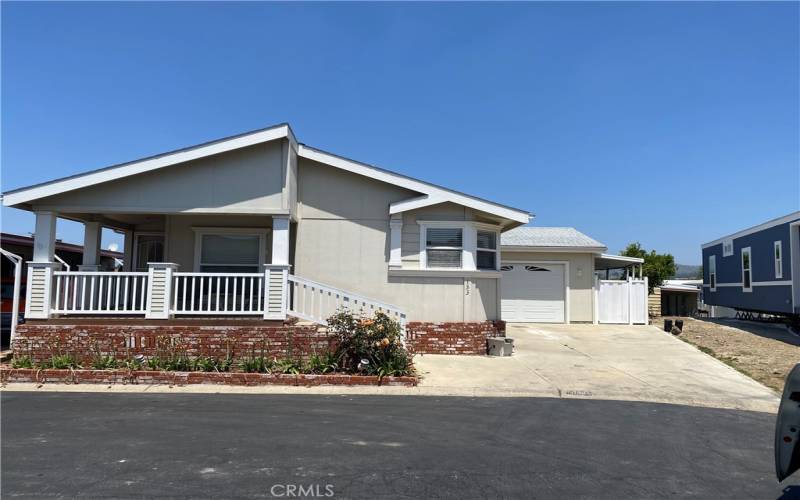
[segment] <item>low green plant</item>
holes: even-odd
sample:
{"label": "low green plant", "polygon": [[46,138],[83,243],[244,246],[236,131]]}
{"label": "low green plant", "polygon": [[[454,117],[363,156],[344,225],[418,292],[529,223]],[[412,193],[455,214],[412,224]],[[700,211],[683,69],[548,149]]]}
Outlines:
{"label": "low green plant", "polygon": [[17,357],[12,358],[11,364],[12,368],[25,368],[29,369],[33,368],[33,362],[31,356],[23,356]]}
{"label": "low green plant", "polygon": [[191,363],[193,371],[212,372],[222,372],[229,371],[233,363],[232,359],[229,357],[224,358],[221,360],[217,358],[201,356],[193,359]]}
{"label": "low green plant", "polygon": [[300,374],[303,368],[301,362],[293,359],[287,358],[276,360],[273,364],[272,371],[276,373],[287,374]]}
{"label": "low green plant", "polygon": [[273,364],[271,360],[262,356],[250,356],[240,359],[239,366],[240,370],[247,373],[267,373],[271,371]]}
{"label": "low green plant", "polygon": [[119,363],[117,359],[112,356],[100,356],[96,355],[92,360],[91,364],[92,368],[98,370],[102,370],[115,369],[119,367]]}
{"label": "low green plant", "polygon": [[41,368],[48,369],[74,369],[81,368],[81,366],[77,359],[68,354],[57,354],[41,364]]}
{"label": "low green plant", "polygon": [[123,360],[118,363],[118,367],[131,370],[140,370],[143,368],[143,364],[141,360],[134,358],[128,358]]}
{"label": "low green plant", "polygon": [[321,355],[317,354],[312,355],[304,367],[304,372],[314,374],[324,374],[336,372],[338,369],[338,359],[335,352],[331,351],[327,351]]}

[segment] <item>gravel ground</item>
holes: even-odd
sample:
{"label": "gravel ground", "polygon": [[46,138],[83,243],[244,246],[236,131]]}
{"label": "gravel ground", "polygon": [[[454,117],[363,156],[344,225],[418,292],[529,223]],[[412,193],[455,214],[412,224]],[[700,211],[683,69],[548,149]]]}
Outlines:
{"label": "gravel ground", "polygon": [[678,337],[695,346],[763,384],[779,392],[783,390],[784,382],[788,373],[795,364],[800,362],[800,336],[793,334],[783,325],[735,320],[715,320],[684,318],[662,318],[658,323],[663,325],[663,319],[683,319],[684,323],[683,333]]}

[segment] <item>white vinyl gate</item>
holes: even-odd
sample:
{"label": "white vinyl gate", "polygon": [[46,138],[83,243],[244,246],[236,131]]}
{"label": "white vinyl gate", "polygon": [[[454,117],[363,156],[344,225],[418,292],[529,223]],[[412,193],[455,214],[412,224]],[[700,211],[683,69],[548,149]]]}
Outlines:
{"label": "white vinyl gate", "polygon": [[647,277],[642,280],[627,279],[627,281],[619,280],[598,280],[596,288],[596,298],[595,303],[597,308],[596,317],[599,323],[612,324],[647,324],[648,320],[647,303],[648,286]]}

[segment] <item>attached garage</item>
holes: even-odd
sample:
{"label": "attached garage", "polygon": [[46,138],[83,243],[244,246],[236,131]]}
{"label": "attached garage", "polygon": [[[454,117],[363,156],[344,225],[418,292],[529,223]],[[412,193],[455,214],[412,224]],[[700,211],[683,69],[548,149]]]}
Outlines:
{"label": "attached garage", "polygon": [[521,322],[564,323],[569,316],[568,309],[568,264],[549,262],[503,262],[501,268],[501,317],[508,322]]}

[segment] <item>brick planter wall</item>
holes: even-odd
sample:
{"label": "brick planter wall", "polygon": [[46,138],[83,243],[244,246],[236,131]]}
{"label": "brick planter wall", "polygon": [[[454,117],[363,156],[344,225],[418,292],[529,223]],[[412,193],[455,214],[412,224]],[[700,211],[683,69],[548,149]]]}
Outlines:
{"label": "brick planter wall", "polygon": [[444,322],[440,323],[418,322],[410,322],[406,325],[407,335],[407,344],[411,352],[424,354],[447,354],[484,355],[488,352],[486,339],[490,337],[505,337],[505,321],[485,321],[483,322]]}
{"label": "brick planter wall", "polygon": [[157,353],[158,342],[180,346],[189,357],[205,356],[223,358],[229,353],[236,360],[252,355],[282,358],[289,357],[305,359],[315,352],[321,352],[331,347],[331,338],[314,325],[190,326],[167,325],[42,324],[27,323],[19,326],[13,347],[14,357],[31,356],[34,362],[47,361],[54,353],[72,355],[83,363],[90,363],[98,350],[103,356],[113,356],[122,360],[141,354],[151,357]]}
{"label": "brick planter wall", "polygon": [[7,369],[0,369],[0,383],[56,383],[85,384],[141,384],[174,385],[213,384],[251,386],[274,385],[305,386],[334,385],[372,385],[395,386],[417,386],[417,378],[412,376],[393,377],[361,376],[339,374],[321,375],[302,374],[298,375],[281,374],[244,373],[186,372],[107,370],[67,370]]}

